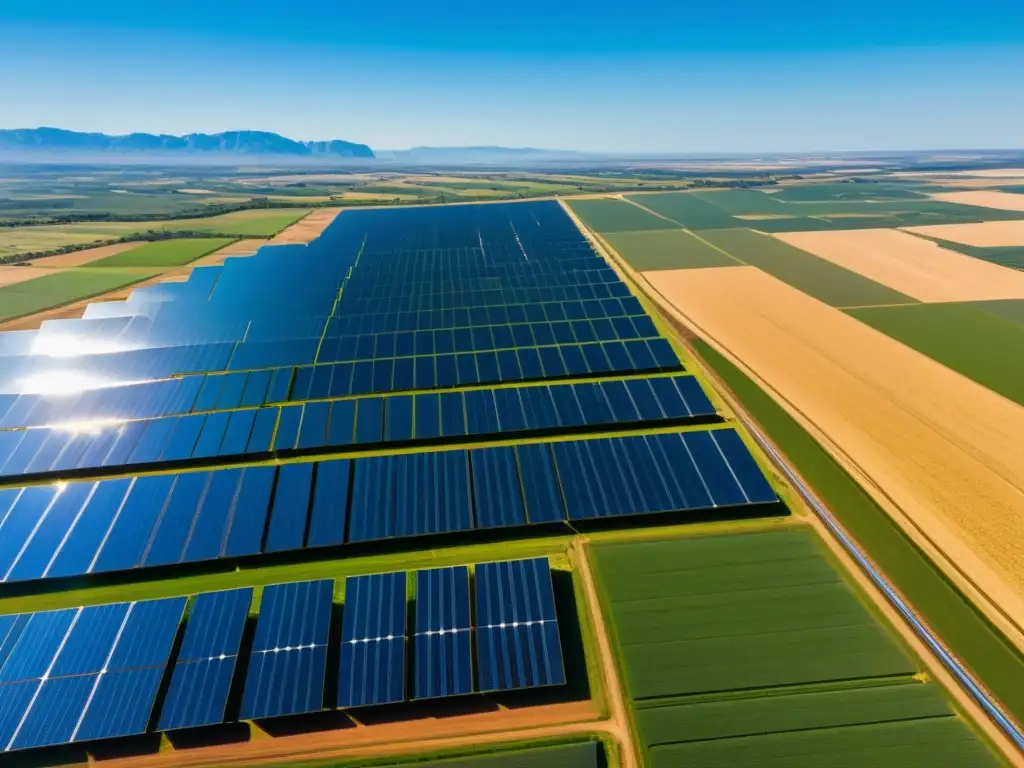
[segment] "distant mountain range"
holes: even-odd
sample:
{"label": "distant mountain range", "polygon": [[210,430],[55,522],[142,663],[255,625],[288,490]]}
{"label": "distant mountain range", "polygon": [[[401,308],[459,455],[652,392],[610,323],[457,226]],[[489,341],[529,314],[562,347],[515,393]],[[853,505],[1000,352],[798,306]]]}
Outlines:
{"label": "distant mountain range", "polygon": [[171,155],[186,154],[206,156],[229,155],[283,156],[337,158],[375,158],[372,149],[366,145],[341,140],[319,141],[296,141],[271,132],[253,131],[231,131],[213,134],[196,133],[180,136],[134,133],[118,136],[99,133],[86,133],[46,127],[31,129],[0,130],[0,151],[38,153],[42,151],[57,151],[95,154],[119,153]]}

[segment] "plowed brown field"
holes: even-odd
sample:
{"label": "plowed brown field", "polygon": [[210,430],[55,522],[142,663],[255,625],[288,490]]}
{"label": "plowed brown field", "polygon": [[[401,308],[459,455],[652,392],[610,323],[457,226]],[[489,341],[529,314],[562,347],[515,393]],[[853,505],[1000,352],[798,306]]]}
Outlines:
{"label": "plowed brown field", "polygon": [[991,222],[960,224],[932,225],[906,228],[906,231],[968,245],[980,247],[998,247],[1024,245],[1024,221]]}
{"label": "plowed brown field", "polygon": [[315,211],[284,230],[269,241],[270,244],[304,244],[316,239],[341,211],[341,208],[324,208]]}
{"label": "plowed brown field", "polygon": [[1024,455],[1019,437],[1024,433],[1024,409],[873,329],[752,267],[647,272],[644,276],[690,325],[731,354],[785,405],[820,431],[838,454],[891,502],[895,518],[916,537],[924,536],[946,559],[945,565],[958,581],[968,580],[987,597],[993,607],[1019,626],[1024,623]]}
{"label": "plowed brown field", "polygon": [[924,302],[944,302],[1018,298],[1024,298],[1024,273],[945,249],[930,241],[893,229],[858,230],[784,233],[775,236],[792,245]]}

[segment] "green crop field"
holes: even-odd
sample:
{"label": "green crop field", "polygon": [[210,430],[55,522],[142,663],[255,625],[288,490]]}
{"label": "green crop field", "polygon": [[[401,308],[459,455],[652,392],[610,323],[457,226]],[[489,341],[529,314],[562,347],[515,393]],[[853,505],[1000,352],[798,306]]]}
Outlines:
{"label": "green crop field", "polygon": [[213,234],[235,236],[270,237],[298,221],[310,213],[312,209],[254,209],[234,212],[206,218],[188,219],[180,219],[163,222],[148,223],[139,228],[170,231],[197,232],[208,232]]}
{"label": "green crop field", "polygon": [[308,214],[310,209],[251,209],[206,218],[174,219],[165,221],[80,223],[0,228],[0,263],[5,257],[25,253],[45,252],[70,246],[82,246],[102,243],[149,231],[168,231],[193,232],[232,236],[271,237]]}
{"label": "green crop field", "polygon": [[215,238],[185,238],[149,243],[90,263],[89,267],[111,267],[166,268],[185,265],[222,248],[235,241],[231,239]]}
{"label": "green crop field", "polygon": [[106,293],[150,278],[158,274],[160,270],[146,269],[80,267],[0,288],[0,321],[8,320]]}
{"label": "green crop field", "polygon": [[845,765],[1001,765],[1000,759],[954,710],[940,687],[917,680],[918,663],[845,581],[815,533],[807,527],[782,530],[628,543],[599,544],[594,547],[603,597],[609,608],[639,735],[652,767],[760,765],[796,766]]}
{"label": "green crop field", "polygon": [[613,199],[582,199],[567,201],[570,207],[588,227],[599,233],[606,233],[670,229],[675,229],[679,226],[627,202]]}
{"label": "green crop field", "polygon": [[879,182],[823,182],[825,183],[789,184],[781,187],[774,196],[786,202],[846,201],[866,201],[915,200],[926,199],[926,195],[906,184]]}
{"label": "green crop field", "polygon": [[844,307],[891,304],[916,304],[916,300],[864,277],[767,235],[747,229],[731,229],[716,231],[702,232],[701,237],[747,264],[757,267],[811,296],[833,306]]}
{"label": "green crop field", "polygon": [[742,221],[735,219],[725,211],[695,194],[686,192],[634,195],[627,196],[627,198],[660,215],[675,221],[681,226],[694,230],[721,229],[743,225]]}
{"label": "green crop field", "polygon": [[690,766],[705,768],[722,768],[743,765],[773,768],[845,768],[852,765],[876,768],[977,768],[1003,765],[1002,761],[973,734],[963,721],[955,717],[944,717],[855,726],[759,735],[737,739],[712,740],[662,746],[652,750],[652,768],[672,768]]}
{"label": "green crop field", "polygon": [[799,530],[719,537],[677,539],[650,543],[596,547],[597,559],[620,640],[629,691],[634,699],[844,680],[849,678],[914,675],[916,665],[864,608],[823,556],[822,545],[809,530]]}
{"label": "green crop field", "polygon": [[949,303],[945,304],[924,304],[902,307],[879,307],[851,310],[850,314],[865,323],[1015,402],[1024,406],[1024,327],[970,303]]}
{"label": "green crop field", "polygon": [[1024,299],[1010,299],[1008,300],[997,300],[973,302],[973,306],[985,312],[1009,321],[1018,325],[1024,326]]}
{"label": "green crop field", "polygon": [[1008,710],[1019,719],[1024,718],[1024,658],[971,604],[903,533],[898,526],[801,426],[794,421],[773,399],[731,363],[702,341],[695,341],[694,346],[700,356],[725,383],[850,533],[893,583],[897,590],[909,600],[947,645],[990,689]]}
{"label": "green crop field", "polygon": [[603,237],[635,270],[648,270],[736,266],[741,263],[684,229],[613,233]]}

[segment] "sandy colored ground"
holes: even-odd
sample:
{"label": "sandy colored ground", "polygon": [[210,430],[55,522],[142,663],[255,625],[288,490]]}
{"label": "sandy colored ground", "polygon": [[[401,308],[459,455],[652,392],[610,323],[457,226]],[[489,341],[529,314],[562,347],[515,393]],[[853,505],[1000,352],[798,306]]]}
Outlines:
{"label": "sandy colored ground", "polygon": [[945,202],[1011,211],[1024,211],[1024,195],[990,190],[977,190],[974,191],[950,192],[933,195],[934,199]]}
{"label": "sandy colored ground", "polygon": [[982,247],[999,247],[1024,245],[1024,220],[1020,221],[1008,221],[956,224],[933,225],[903,228],[907,231],[967,245]]}
{"label": "sandy colored ground", "polygon": [[947,302],[1015,298],[1024,298],[1024,272],[1010,269],[943,248],[933,242],[893,229],[866,229],[811,232],[780,233],[774,236],[787,243],[924,302]]}
{"label": "sandy colored ground", "polygon": [[1019,447],[1024,428],[1024,409],[924,356],[754,268],[738,267],[727,269],[657,271],[643,274],[650,284],[677,309],[683,320],[735,357],[782,402],[815,426],[902,515],[898,522],[927,538],[944,555],[945,565],[975,585],[993,608],[1018,627],[1024,625],[1024,457]]}
{"label": "sandy colored ground", "polygon": [[269,244],[302,244],[310,242],[318,237],[343,209],[337,208],[322,208],[314,211],[310,214],[284,230],[269,241]]}

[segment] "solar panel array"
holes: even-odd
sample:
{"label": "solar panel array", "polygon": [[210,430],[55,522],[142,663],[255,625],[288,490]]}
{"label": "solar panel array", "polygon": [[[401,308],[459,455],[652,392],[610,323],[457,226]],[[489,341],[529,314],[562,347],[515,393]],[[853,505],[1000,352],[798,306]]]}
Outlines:
{"label": "solar panel array", "polygon": [[[564,684],[565,680],[550,571],[546,558],[476,565],[476,626],[472,618],[469,568],[465,566],[416,571],[414,624],[406,629],[408,573],[402,572],[349,577],[346,581],[343,621],[336,646],[330,642],[334,589],[331,579],[265,586],[247,660],[238,719],[253,720],[322,711],[329,656],[338,653],[338,707],[345,709],[482,692]],[[196,595],[181,634],[187,599],[183,597],[0,616],[0,750],[11,751],[135,735],[151,730],[165,731],[219,724],[233,718],[228,702],[243,655],[243,638],[253,599],[252,587]],[[406,670],[411,652],[414,682],[407,687]],[[157,714],[158,694],[166,677],[168,684]],[[477,649],[475,677],[471,644],[475,632]],[[175,638],[182,638],[174,655]]]}
{"label": "solar panel array", "polygon": [[557,202],[346,211],[310,245],[265,247],[255,255],[193,270],[187,282],[140,287],[125,301],[91,304],[82,319],[45,321],[39,330],[0,333],[0,582],[27,582],[319,549],[327,553],[385,539],[412,548],[417,537],[499,530],[513,536],[524,527],[657,513],[729,510],[778,502],[742,440],[717,414],[714,405],[626,284],[594,250]]}

